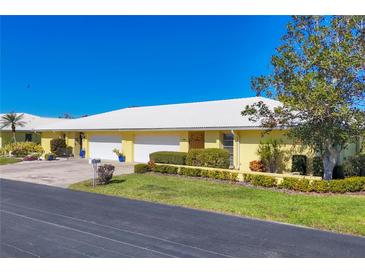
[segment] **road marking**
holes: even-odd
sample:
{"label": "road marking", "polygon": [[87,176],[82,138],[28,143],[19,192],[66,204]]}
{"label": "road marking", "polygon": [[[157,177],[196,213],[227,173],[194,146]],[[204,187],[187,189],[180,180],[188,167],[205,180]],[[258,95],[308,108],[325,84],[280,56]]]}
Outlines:
{"label": "road marking", "polygon": [[24,207],[17,205],[9,203],[1,203],[6,205],[13,206],[25,209],[36,211],[43,213],[58,216],[75,220],[82,222],[88,223],[102,227],[124,232],[141,236],[158,240],[165,242],[182,246],[187,247],[201,251],[212,254],[217,255],[224,257],[231,257],[229,255],[209,250],[190,245],[185,244],[158,237],[138,232],[134,232],[126,229],[119,228],[112,226],[100,224],[95,222],[86,220],[61,214],[56,213],[52,213],[47,211],[42,210],[29,207]]}
{"label": "road marking", "polygon": [[12,215],[31,220],[36,221],[50,225],[70,230],[89,235],[111,241],[121,244],[127,245],[132,247],[160,254],[165,256],[177,258],[175,256],[162,252],[158,251],[148,248],[128,243],[99,235],[89,232],[84,231],[77,229],[65,226],[50,222],[41,220],[36,218],[29,217],[21,214],[17,214],[17,213],[5,210],[0,210],[0,211],[5,213],[6,214]]}

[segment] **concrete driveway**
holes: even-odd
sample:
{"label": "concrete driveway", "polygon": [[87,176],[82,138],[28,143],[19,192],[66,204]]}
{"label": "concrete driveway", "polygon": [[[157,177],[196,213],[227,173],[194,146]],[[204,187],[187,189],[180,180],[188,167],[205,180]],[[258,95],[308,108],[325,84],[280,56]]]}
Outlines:
{"label": "concrete driveway", "polygon": [[[85,180],[92,178],[93,174],[92,166],[84,159],[59,159],[61,160],[49,161],[36,161],[22,162],[14,164],[4,165],[0,166],[0,178],[48,185],[60,187],[64,187],[64,188],[73,183]],[[113,164],[115,167],[114,175],[133,173],[133,164],[120,163],[116,161],[102,161],[102,164],[107,163]]]}

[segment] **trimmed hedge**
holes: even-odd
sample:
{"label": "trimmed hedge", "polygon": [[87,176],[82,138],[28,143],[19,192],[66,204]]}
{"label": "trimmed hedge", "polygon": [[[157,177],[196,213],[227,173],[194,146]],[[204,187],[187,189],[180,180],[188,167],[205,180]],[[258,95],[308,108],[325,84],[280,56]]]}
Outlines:
{"label": "trimmed hedge", "polygon": [[157,163],[172,164],[181,165],[185,165],[187,154],[186,152],[182,152],[164,151],[158,151],[160,152],[155,152],[150,154],[149,156],[151,161],[153,161]]}
{"label": "trimmed hedge", "polygon": [[293,155],[292,158],[292,166],[291,171],[294,172],[298,172],[302,175],[305,175],[307,172],[307,157],[304,155]]}
{"label": "trimmed hedge", "polygon": [[178,172],[178,167],[171,166],[167,165],[156,165],[153,169],[154,172],[157,172],[171,174],[177,174]]}
{"label": "trimmed hedge", "polygon": [[134,167],[134,173],[145,173],[150,171],[149,166],[146,164],[136,164]]}
{"label": "trimmed hedge", "polygon": [[219,168],[228,169],[230,164],[230,156],[228,151],[224,149],[214,148],[209,148],[207,149],[193,149],[188,152],[186,160],[186,164],[192,166],[210,167],[215,168]]}
{"label": "trimmed hedge", "polygon": [[181,175],[195,177],[211,178],[214,179],[222,180],[237,181],[238,179],[238,173],[236,172],[225,171],[215,170],[208,170],[195,168],[181,167],[179,170],[178,174]]}
{"label": "trimmed hedge", "polygon": [[299,179],[295,178],[285,177],[281,183],[279,184],[278,185],[279,188],[283,188],[296,191],[309,192],[312,190],[310,180],[306,179]]}
{"label": "trimmed hedge", "polygon": [[276,180],[274,177],[262,175],[246,174],[244,174],[244,181],[248,182],[255,186],[271,187],[275,187],[277,184]]}

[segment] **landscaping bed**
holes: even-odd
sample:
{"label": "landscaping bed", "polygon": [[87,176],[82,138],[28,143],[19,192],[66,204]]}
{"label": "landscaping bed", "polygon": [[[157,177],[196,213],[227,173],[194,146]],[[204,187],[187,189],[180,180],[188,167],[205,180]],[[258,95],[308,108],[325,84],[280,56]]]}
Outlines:
{"label": "landscaping bed", "polygon": [[92,187],[89,181],[74,184],[70,186],[71,189],[142,200],[187,207],[244,216],[295,224],[333,231],[365,236],[365,196],[333,195],[308,195],[294,194],[238,185],[217,183],[213,181],[179,176],[163,176],[152,173],[134,174],[114,177],[110,184]]}

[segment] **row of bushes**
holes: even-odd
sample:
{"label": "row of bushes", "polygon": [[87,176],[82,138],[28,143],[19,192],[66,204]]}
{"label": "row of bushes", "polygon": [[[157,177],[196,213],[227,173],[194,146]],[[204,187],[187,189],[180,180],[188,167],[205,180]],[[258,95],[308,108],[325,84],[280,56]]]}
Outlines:
{"label": "row of bushes", "polygon": [[1,153],[4,155],[11,155],[17,157],[24,157],[30,155],[34,155],[36,154],[40,156],[40,155],[44,153],[44,151],[41,145],[31,142],[19,142],[15,143],[11,143],[7,144],[1,149]]}
{"label": "row of bushes", "polygon": [[228,151],[224,149],[212,148],[207,149],[191,149],[188,153],[182,152],[177,152],[165,151],[155,152],[150,154],[150,160],[157,163],[168,164],[184,165],[195,166],[207,167],[218,168],[229,168],[230,162],[230,156]]}
{"label": "row of bushes", "polygon": [[325,193],[329,192],[334,193],[339,193],[352,192],[365,191],[365,177],[352,177],[344,179],[334,180],[324,181],[326,180],[311,180],[298,178],[286,177],[279,183],[274,177],[262,175],[244,174],[244,180],[256,186],[269,187],[275,187],[297,191],[308,192],[312,192]]}
{"label": "row of bushes", "polygon": [[196,168],[182,167],[178,167],[167,165],[157,165],[137,164],[134,168],[135,173],[145,173],[151,171],[168,174],[177,174],[186,176],[197,177],[209,178],[222,180],[237,181],[238,179],[238,172],[234,172],[217,170],[211,170]]}

